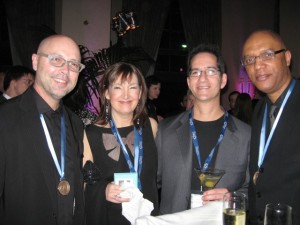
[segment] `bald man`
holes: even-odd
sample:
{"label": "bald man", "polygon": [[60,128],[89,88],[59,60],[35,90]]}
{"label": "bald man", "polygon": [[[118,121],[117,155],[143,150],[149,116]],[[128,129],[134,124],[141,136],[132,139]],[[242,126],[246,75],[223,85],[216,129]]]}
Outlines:
{"label": "bald man", "polygon": [[80,71],[85,67],[80,62],[81,58],[78,46],[71,38],[61,35],[54,35],[45,39],[40,43],[37,53],[32,55],[32,65],[37,74],[34,85],[26,91],[23,95],[16,97],[0,107],[0,198],[0,224],[27,225],[60,225],[83,224],[83,180],[81,172],[83,143],[83,125],[80,119],[62,104],[61,99],[75,88]]}
{"label": "bald man", "polygon": [[251,220],[251,224],[263,224],[264,212],[266,204],[271,203],[284,203],[293,207],[293,224],[300,224],[300,147],[299,141],[300,127],[300,81],[292,77],[289,67],[291,62],[291,53],[287,48],[279,35],[271,31],[265,30],[261,30],[255,32],[249,36],[244,45],[243,50],[242,62],[253,84],[267,95],[256,106],[253,119],[250,158],[250,174],[251,180],[249,190],[249,209]]}

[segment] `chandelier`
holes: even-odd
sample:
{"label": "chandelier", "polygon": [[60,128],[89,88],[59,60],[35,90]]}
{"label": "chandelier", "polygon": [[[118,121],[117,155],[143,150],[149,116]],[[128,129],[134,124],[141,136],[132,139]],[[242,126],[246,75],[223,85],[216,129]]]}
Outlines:
{"label": "chandelier", "polygon": [[127,12],[118,12],[115,17],[112,18],[112,29],[116,32],[119,37],[125,35],[129,30],[133,30],[139,27],[139,25],[137,25],[136,20],[135,12],[131,11]]}

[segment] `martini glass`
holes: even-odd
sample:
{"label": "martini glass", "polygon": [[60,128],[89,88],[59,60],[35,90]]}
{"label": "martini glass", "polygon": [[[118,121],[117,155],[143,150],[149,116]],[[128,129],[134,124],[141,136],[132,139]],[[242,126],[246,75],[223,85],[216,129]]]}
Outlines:
{"label": "martini glass", "polygon": [[214,188],[219,181],[225,173],[225,170],[220,169],[208,168],[205,170],[203,170],[199,168],[194,168],[195,172],[196,172],[200,182],[200,193],[203,194],[203,192]]}

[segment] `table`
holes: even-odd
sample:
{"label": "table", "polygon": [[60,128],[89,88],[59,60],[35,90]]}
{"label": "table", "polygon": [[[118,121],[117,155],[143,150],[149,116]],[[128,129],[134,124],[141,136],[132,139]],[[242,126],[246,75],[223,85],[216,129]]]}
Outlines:
{"label": "table", "polygon": [[204,206],[176,213],[163,215],[154,217],[155,216],[147,216],[141,217],[137,219],[135,225],[223,225],[222,218],[222,211],[223,203],[220,201],[215,201],[209,203]]}

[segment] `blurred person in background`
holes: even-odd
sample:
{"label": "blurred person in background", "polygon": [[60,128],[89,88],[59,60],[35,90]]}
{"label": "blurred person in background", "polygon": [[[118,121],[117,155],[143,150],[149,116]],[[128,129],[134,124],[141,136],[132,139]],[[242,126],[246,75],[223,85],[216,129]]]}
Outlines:
{"label": "blurred person in background", "polygon": [[156,101],[158,98],[160,94],[161,86],[161,82],[153,75],[145,78],[148,91],[146,106],[147,108],[148,116],[154,119],[158,122],[164,118],[159,115],[157,115],[157,110]]}
{"label": "blurred person in background", "polygon": [[195,97],[191,91],[190,88],[187,92],[187,97],[186,110],[188,110],[192,109],[192,108],[194,105]]}
{"label": "blurred person in background", "polygon": [[0,97],[0,103],[2,103],[8,100],[24,93],[34,82],[35,76],[35,72],[31,69],[28,68],[24,66],[16,65],[18,66],[13,66],[7,70],[4,78],[3,85],[4,92]]}
{"label": "blurred person in background", "polygon": [[0,70],[0,95],[2,95],[4,91],[3,84],[4,83],[5,71],[1,69]]}
{"label": "blurred person in background", "polygon": [[232,114],[242,121],[250,125],[251,126],[253,110],[252,101],[250,95],[247,93],[240,93],[237,98],[235,103],[234,114]]}
{"label": "blurred person in background", "polygon": [[186,109],[188,98],[187,94],[185,94],[182,98],[181,102],[180,103],[181,108],[182,106],[182,110],[179,112],[182,112],[186,110]]}
{"label": "blurred person in background", "polygon": [[233,114],[234,114],[235,105],[236,101],[237,98],[240,93],[241,92],[236,91],[232,91],[228,96],[229,105],[230,109],[229,108],[228,113]]}

